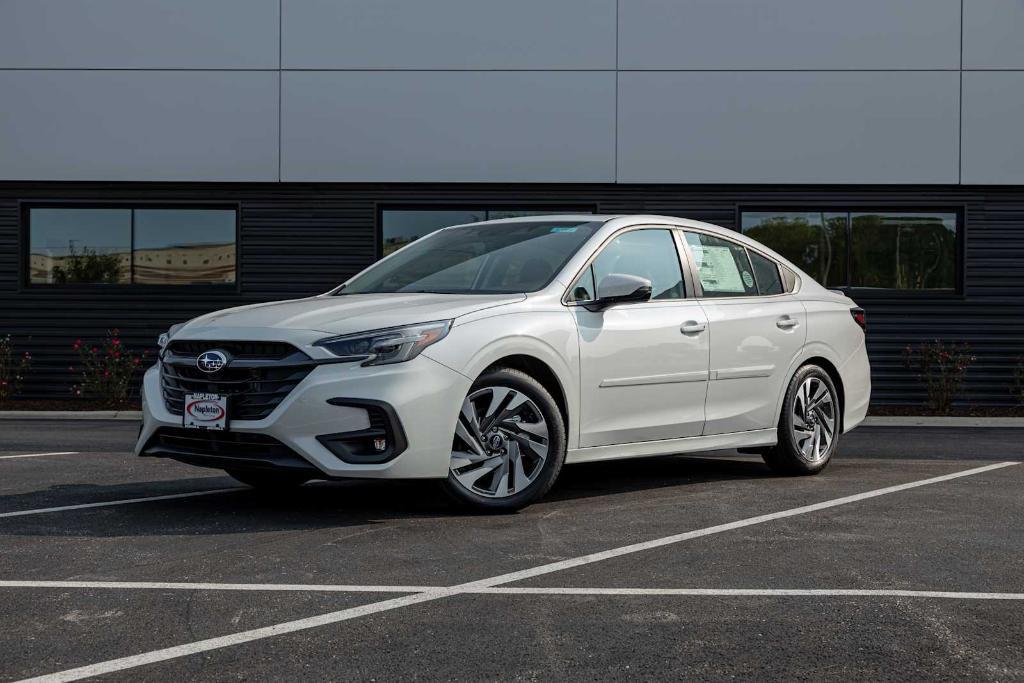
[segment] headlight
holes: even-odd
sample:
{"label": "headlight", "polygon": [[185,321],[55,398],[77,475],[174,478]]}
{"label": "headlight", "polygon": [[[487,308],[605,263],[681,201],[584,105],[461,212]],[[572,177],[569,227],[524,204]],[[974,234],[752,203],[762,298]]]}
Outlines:
{"label": "headlight", "polygon": [[389,328],[354,334],[331,337],[317,341],[314,345],[323,347],[336,356],[352,361],[362,361],[363,366],[390,364],[403,362],[413,359],[429,346],[444,338],[450,329],[452,320],[445,320],[401,327]]}
{"label": "headlight", "polygon": [[171,325],[167,332],[161,333],[158,337],[157,343],[160,351],[161,351],[166,347],[170,340],[170,338],[186,323],[181,323],[177,324]]}

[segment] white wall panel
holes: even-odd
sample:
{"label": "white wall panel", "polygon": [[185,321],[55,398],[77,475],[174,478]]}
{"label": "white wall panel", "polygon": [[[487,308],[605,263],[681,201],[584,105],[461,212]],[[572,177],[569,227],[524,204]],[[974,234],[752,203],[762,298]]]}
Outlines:
{"label": "white wall panel", "polygon": [[1024,69],[1024,0],[964,0],[963,17],[963,67],[969,69]]}
{"label": "white wall panel", "polygon": [[279,67],[279,0],[0,0],[0,68],[164,68],[271,69]]}
{"label": "white wall panel", "polygon": [[970,71],[964,73],[963,89],[962,182],[966,184],[1024,184],[1024,71]]}
{"label": "white wall panel", "polygon": [[593,72],[446,72],[288,72],[284,73],[282,112],[282,179],[288,181],[568,181],[614,181],[614,73]]}
{"label": "white wall panel", "polygon": [[615,0],[386,0],[283,0],[283,61],[285,68],[346,69],[615,69]]}
{"label": "white wall panel", "polygon": [[100,71],[0,71],[0,91],[7,96],[0,111],[0,180],[100,180],[263,181],[276,180],[278,168],[278,72]]}
{"label": "white wall panel", "polygon": [[958,73],[952,72],[632,72],[619,75],[618,178],[620,182],[767,183],[956,183],[958,179]]}
{"label": "white wall panel", "polygon": [[[960,54],[960,0],[619,0],[619,64],[620,68],[711,69],[958,69]],[[1009,4],[1010,0],[991,0]]]}

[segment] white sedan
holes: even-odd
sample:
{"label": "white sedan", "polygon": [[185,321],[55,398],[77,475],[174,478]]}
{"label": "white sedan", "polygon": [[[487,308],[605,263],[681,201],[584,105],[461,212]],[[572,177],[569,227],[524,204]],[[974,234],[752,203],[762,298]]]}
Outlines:
{"label": "white sedan", "polygon": [[316,478],[433,478],[459,503],[486,510],[515,511],[540,497],[552,487],[563,464],[723,449],[757,451],[774,471],[796,474],[820,473],[834,455],[841,435],[863,421],[871,392],[862,310],[843,294],[827,290],[776,253],[741,234],[707,223],[662,216],[561,215],[492,221],[441,229],[393,253],[325,295],[218,311],[175,326],[161,338],[160,361],[145,374],[144,423],[135,452],[224,470],[240,481],[259,487],[295,486]]}

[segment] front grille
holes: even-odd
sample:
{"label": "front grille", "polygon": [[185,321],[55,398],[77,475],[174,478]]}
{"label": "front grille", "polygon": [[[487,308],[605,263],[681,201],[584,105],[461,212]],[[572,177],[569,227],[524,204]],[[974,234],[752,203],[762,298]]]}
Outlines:
{"label": "front grille", "polygon": [[236,359],[280,360],[288,357],[299,351],[289,343],[279,342],[247,341],[221,341],[181,340],[169,342],[168,349],[174,355],[195,357],[207,351],[215,349],[225,351]]}
{"label": "front grille", "polygon": [[[173,342],[164,353],[161,363],[161,378],[163,398],[168,411],[176,415],[183,415],[185,394],[194,393],[213,393],[227,396],[229,420],[258,420],[266,418],[313,369],[316,365],[307,355],[288,344],[244,342],[245,346],[236,347],[241,355],[234,355],[230,347],[240,342],[188,342]],[[214,373],[207,373],[196,368],[195,357],[210,348],[224,350],[232,356],[228,366]],[[273,351],[278,357],[274,359],[254,357],[257,351],[269,352],[272,345],[287,347]],[[196,354],[192,346],[203,349]]]}
{"label": "front grille", "polygon": [[250,469],[255,468],[268,468],[319,472],[311,464],[281,442],[265,434],[163,427],[159,429],[147,443],[141,454],[148,456],[173,458],[190,464],[213,467]]}

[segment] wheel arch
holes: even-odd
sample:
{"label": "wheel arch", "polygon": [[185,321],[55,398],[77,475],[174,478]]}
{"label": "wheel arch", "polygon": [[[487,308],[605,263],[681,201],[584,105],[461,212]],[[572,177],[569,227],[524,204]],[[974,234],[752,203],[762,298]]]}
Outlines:
{"label": "wheel arch", "polygon": [[828,359],[822,356],[812,356],[804,361],[797,369],[809,365],[816,365],[820,367],[828,374],[834,385],[838,394],[839,406],[837,413],[839,420],[838,433],[842,434],[845,410],[845,391],[842,379],[837,367]]}
{"label": "wheel arch", "polygon": [[[492,318],[457,326],[452,330],[453,344],[443,343],[428,349],[424,353],[474,381],[489,368],[503,363],[533,376],[548,390],[559,405],[565,424],[569,450],[577,447],[580,403],[578,334],[573,319],[562,310],[555,312],[546,312],[512,316],[501,325],[494,325]],[[510,329],[515,331],[501,333]]]}
{"label": "wheel arch", "polygon": [[541,359],[528,354],[519,353],[504,356],[493,361],[480,373],[481,375],[491,370],[503,367],[519,370],[529,375],[538,381],[549,393],[555,401],[563,418],[566,434],[570,434],[570,419],[565,390],[560,379],[553,369]]}
{"label": "wheel arch", "polygon": [[807,365],[818,365],[828,374],[836,389],[839,401],[839,408],[837,412],[839,417],[839,433],[841,434],[844,427],[846,399],[845,388],[839,368],[838,360],[827,346],[821,344],[807,345],[794,359],[789,368],[775,411],[776,416],[780,415],[790,381],[799,369]]}

